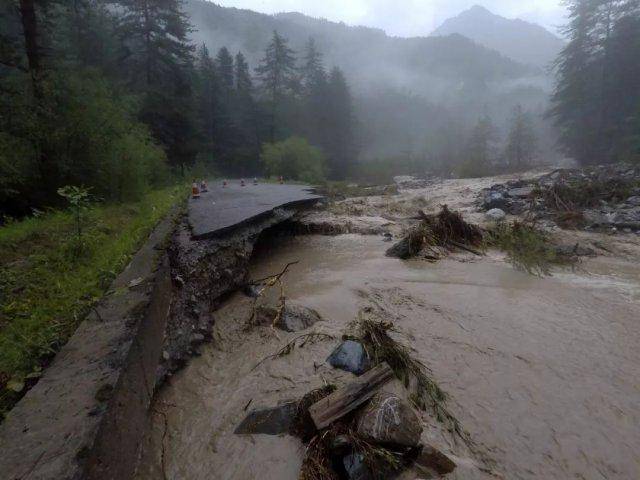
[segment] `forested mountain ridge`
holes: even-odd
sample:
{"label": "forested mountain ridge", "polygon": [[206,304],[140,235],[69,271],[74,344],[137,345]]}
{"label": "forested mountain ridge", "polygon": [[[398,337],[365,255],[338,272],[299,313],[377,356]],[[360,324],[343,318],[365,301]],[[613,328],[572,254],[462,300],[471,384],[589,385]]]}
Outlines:
{"label": "forested mountain ridge", "polygon": [[274,29],[290,40],[291,47],[295,50],[301,50],[309,37],[313,37],[320,51],[325,54],[326,62],[341,67],[355,86],[360,88],[390,85],[422,94],[444,89],[443,81],[450,87],[452,82],[498,82],[539,75],[542,71],[509,59],[462,36],[401,38],[388,36],[382,30],[359,26],[355,27],[322,19],[313,18],[297,13],[284,13],[276,15],[268,15],[246,10],[222,7],[204,0],[187,0],[185,7],[195,29],[193,36],[197,43],[205,42],[212,51],[226,44],[232,51],[241,50],[246,54],[250,64],[256,64]]}
{"label": "forested mountain ridge", "polygon": [[565,45],[560,38],[539,25],[518,19],[510,19],[494,14],[482,6],[477,5],[453,17],[448,19],[432,33],[432,36],[447,36],[453,34],[460,34],[484,46],[495,50],[510,58],[523,63],[544,67],[550,66]]}

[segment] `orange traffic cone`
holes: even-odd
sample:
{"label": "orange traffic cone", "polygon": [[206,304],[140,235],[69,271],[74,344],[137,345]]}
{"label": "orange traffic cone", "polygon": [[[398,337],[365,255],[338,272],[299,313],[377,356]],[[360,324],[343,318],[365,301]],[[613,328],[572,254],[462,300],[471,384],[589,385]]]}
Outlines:
{"label": "orange traffic cone", "polygon": [[195,199],[199,198],[200,196],[200,192],[196,182],[195,184],[195,181],[192,185],[192,198]]}

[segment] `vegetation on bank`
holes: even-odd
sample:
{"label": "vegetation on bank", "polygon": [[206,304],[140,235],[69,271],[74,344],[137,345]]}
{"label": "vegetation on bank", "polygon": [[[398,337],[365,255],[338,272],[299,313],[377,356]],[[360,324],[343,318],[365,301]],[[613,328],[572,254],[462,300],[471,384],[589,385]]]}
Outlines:
{"label": "vegetation on bank", "polygon": [[85,316],[101,297],[117,274],[121,272],[158,222],[186,195],[185,187],[171,187],[147,193],[137,202],[111,205],[90,205],[82,208],[79,239],[76,207],[65,211],[57,211],[0,226],[0,416],[18,400],[27,386],[38,378],[43,367],[67,340]]}

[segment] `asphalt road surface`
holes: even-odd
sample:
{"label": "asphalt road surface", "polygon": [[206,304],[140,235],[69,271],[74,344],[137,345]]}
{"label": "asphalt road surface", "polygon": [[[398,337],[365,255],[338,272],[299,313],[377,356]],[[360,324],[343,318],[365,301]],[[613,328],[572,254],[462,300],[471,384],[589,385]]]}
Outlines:
{"label": "asphalt road surface", "polygon": [[275,208],[299,204],[301,205],[323,198],[310,192],[310,186],[300,185],[260,183],[254,186],[249,180],[243,188],[240,184],[240,180],[229,180],[226,187],[222,187],[222,182],[218,181],[209,185],[208,193],[201,193],[200,198],[189,200],[188,209],[189,219],[194,238],[204,238],[224,233],[244,223],[271,212]]}

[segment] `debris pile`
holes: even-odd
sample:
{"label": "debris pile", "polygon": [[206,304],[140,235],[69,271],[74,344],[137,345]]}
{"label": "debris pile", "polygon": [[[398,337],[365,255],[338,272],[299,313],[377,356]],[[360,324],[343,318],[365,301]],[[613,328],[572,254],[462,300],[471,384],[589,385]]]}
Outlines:
{"label": "debris pile", "polygon": [[459,212],[449,210],[447,206],[443,205],[440,212],[435,215],[428,215],[420,211],[420,223],[410,228],[403,239],[388,249],[386,253],[387,256],[405,259],[421,254],[427,259],[436,260],[445,255],[447,251],[453,248],[458,248],[479,255],[479,251],[473,247],[481,247],[483,240],[483,231],[477,226],[465,222]]}
{"label": "debris pile", "polygon": [[481,193],[480,207],[488,213],[496,209],[515,215],[527,214],[534,220],[552,222],[564,228],[573,228],[621,231],[628,233],[640,231],[640,167],[623,164],[618,164],[577,169],[559,169],[529,181],[520,180],[494,185]]}
{"label": "debris pile", "polygon": [[354,372],[354,378],[343,386],[327,385],[311,391],[299,400],[286,402],[274,408],[259,409],[250,412],[235,430],[236,434],[289,434],[298,437],[307,446],[299,478],[306,480],[334,479],[359,480],[390,479],[409,467],[429,477],[451,473],[457,466],[446,454],[422,441],[423,423],[416,410],[430,408],[434,417],[462,438],[467,440],[458,423],[445,407],[446,396],[430,378],[426,366],[411,356],[409,348],[392,338],[391,333],[395,331],[392,323],[378,318],[380,313],[369,308],[362,311],[353,326],[353,335],[345,336],[344,340],[326,360],[334,367]]}

